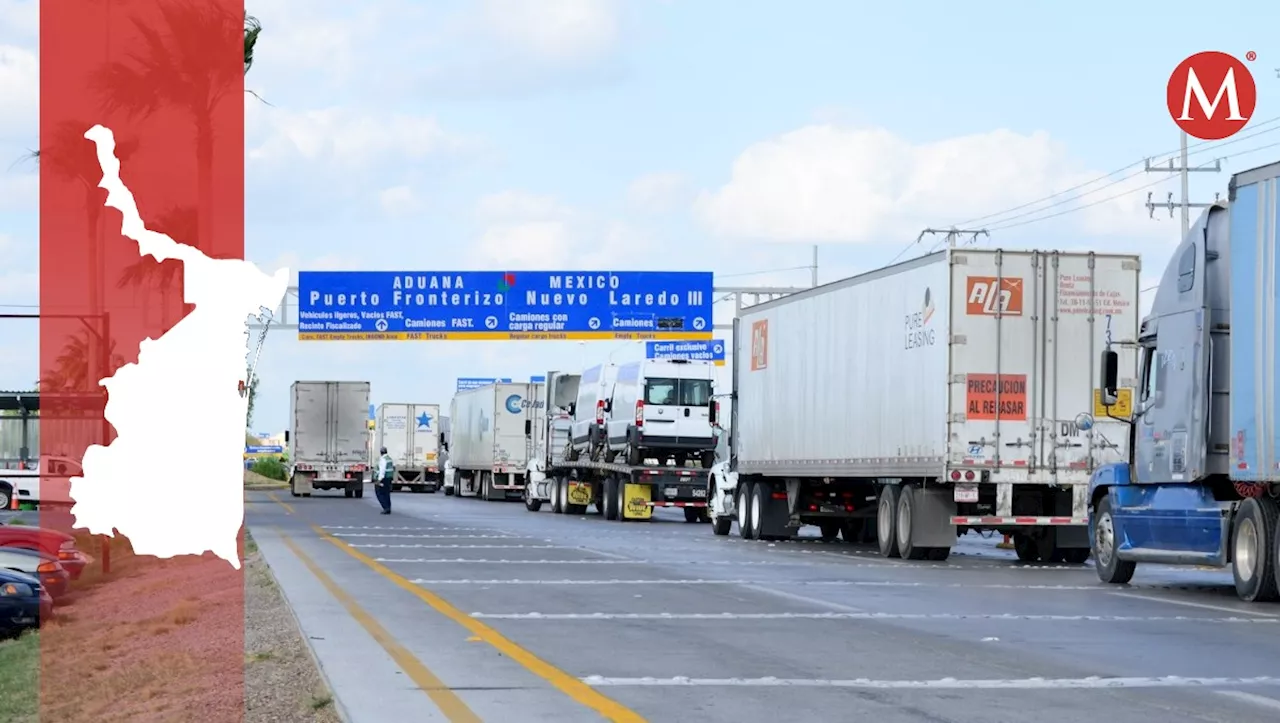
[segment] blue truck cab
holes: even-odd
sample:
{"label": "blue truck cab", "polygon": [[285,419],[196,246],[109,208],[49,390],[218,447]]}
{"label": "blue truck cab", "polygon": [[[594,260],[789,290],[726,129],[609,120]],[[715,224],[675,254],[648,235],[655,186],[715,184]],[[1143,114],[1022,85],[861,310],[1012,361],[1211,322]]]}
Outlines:
{"label": "blue truck cab", "polygon": [[[1277,245],[1277,185],[1279,162],[1232,175],[1227,200],[1208,207],[1179,245],[1161,279],[1150,313],[1142,322],[1136,344],[1139,350],[1138,387],[1129,422],[1133,426],[1128,461],[1096,468],[1090,484],[1090,532],[1096,569],[1102,582],[1128,584],[1139,562],[1232,567],[1238,597],[1249,602],[1280,599],[1280,534],[1278,528],[1280,485],[1280,393],[1276,381],[1277,338],[1280,334]],[[1108,410],[1124,408],[1119,397],[1134,390],[1119,389],[1118,353],[1108,348],[1101,357],[1102,402]],[[1085,429],[1094,421],[1084,414],[1076,424]]]}

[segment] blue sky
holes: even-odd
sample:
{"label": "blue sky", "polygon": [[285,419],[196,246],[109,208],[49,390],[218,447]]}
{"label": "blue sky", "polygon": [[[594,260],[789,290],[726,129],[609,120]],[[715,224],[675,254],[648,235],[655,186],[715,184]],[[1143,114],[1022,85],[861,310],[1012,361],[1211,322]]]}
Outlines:
{"label": "blue sky", "polygon": [[[945,226],[1034,201],[1178,145],[1177,131],[1164,108],[1165,81],[1178,61],[1197,50],[1255,51],[1259,99],[1254,125],[1280,115],[1280,49],[1266,32],[1280,14],[1271,4],[1253,3],[1245,24],[1226,12],[1207,16],[1192,3],[1074,3],[1068,13],[1043,4],[881,4],[827,0],[365,0],[263,0],[249,5],[266,27],[248,84],[275,106],[249,102],[246,243],[250,258],[265,267],[400,269],[534,268],[695,269],[717,271],[727,283],[806,284],[810,243],[820,243],[820,279],[825,282],[889,262],[926,226]],[[302,343],[273,331],[260,366],[263,383],[255,427],[273,431],[286,425],[288,384],[295,379],[368,379],[377,401],[448,403],[457,376],[523,376],[638,355],[639,345],[608,343]],[[1145,274],[1156,276],[1177,236],[1177,220],[1143,210],[1147,192],[1177,191],[1176,180],[1139,190],[1161,176],[1143,174],[1099,191],[1099,184],[1051,201],[1071,200],[1040,212],[1035,206],[986,219],[993,245],[1130,251],[1143,254]],[[35,0],[0,0],[0,93],[17,101],[0,109],[0,158],[16,158],[35,145]],[[4,164],[0,176],[0,304],[35,304],[35,168]],[[0,387],[26,386],[35,375],[34,331],[15,327],[0,343]],[[1280,142],[1279,122],[1238,143],[1197,146],[1193,163]],[[1224,170],[1238,170],[1280,159],[1279,146],[1228,158]],[[1195,201],[1226,189],[1227,173],[1193,175]]]}

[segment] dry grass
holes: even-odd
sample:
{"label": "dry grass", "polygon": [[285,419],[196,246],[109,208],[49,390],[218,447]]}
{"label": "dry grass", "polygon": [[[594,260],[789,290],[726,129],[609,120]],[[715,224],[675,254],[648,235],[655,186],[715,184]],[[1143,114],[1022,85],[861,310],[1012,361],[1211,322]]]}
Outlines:
{"label": "dry grass", "polygon": [[244,473],[244,488],[247,490],[259,490],[288,489],[287,483],[269,478],[246,469]]}

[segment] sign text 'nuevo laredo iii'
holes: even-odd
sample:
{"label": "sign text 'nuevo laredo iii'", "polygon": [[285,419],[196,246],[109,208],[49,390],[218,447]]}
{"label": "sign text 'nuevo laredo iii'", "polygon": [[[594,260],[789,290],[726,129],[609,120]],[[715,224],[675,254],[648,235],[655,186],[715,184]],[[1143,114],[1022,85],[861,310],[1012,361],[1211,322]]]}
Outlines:
{"label": "sign text 'nuevo laredo iii'", "polygon": [[712,335],[712,299],[713,277],[711,272],[513,272],[487,271],[425,272],[359,271],[308,271],[299,273],[299,340],[593,340],[710,339]]}

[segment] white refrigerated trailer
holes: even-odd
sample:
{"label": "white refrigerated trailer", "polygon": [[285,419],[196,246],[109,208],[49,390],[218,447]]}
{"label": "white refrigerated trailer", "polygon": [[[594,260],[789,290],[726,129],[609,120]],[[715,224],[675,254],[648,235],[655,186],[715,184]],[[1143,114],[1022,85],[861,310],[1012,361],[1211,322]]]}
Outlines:
{"label": "white refrigerated trailer", "polygon": [[497,383],[458,392],[452,400],[448,449],[450,471],[454,478],[449,486],[457,496],[471,495],[488,500],[516,499],[521,497],[526,483],[526,467],[539,449],[543,427],[541,421],[545,413],[545,385],[538,383]]}
{"label": "white refrigerated trailer", "polygon": [[368,410],[371,385],[367,382],[333,381],[297,381],[291,387],[290,429],[284,433],[289,449],[291,495],[296,496],[310,496],[314,490],[342,489],[347,497],[362,497],[364,475],[368,465]]}
{"label": "white refrigerated trailer", "polygon": [[[712,512],[716,534],[728,534],[735,520],[744,538],[785,539],[805,525],[817,525],[825,538],[876,539],[884,556],[945,560],[959,535],[969,530],[992,530],[1013,535],[1019,559],[1083,562],[1089,554],[1087,527],[1089,480],[1094,468],[1126,458],[1130,431],[1127,421],[1108,417],[1101,405],[1094,361],[1107,343],[1137,340],[1140,259],[1130,255],[954,248],[748,308],[734,321],[733,398],[730,460],[714,468]],[[1076,417],[1087,412],[1098,420],[1090,431],[1077,430]],[[1133,348],[1122,352],[1120,369],[1135,369]]]}
{"label": "white refrigerated trailer", "polygon": [[404,488],[414,492],[435,492],[441,485],[443,463],[440,457],[441,423],[439,405],[427,404],[385,403],[377,407],[373,451],[373,460],[377,458],[380,449],[386,448],[395,465],[395,476],[392,489]]}

